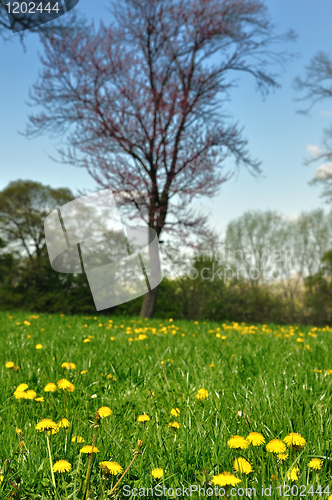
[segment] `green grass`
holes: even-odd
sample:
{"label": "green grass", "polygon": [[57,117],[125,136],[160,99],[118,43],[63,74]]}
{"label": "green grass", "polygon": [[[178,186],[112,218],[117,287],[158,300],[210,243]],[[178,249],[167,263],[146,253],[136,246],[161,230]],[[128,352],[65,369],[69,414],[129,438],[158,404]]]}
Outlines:
{"label": "green grass", "polygon": [[[272,485],[272,498],[289,498],[276,488],[281,485],[297,485],[310,498],[328,498],[327,494],[310,494],[309,487],[314,484],[313,491],[329,486],[332,495],[332,428],[331,424],[332,352],[332,330],[327,328],[260,326],[190,322],[113,317],[113,327],[107,317],[45,315],[33,316],[17,312],[9,314],[0,313],[1,350],[0,355],[1,388],[0,423],[0,468],[4,477],[0,487],[0,499],[66,499],[65,482],[69,499],[80,500],[89,457],[79,452],[83,445],[71,442],[72,435],[84,436],[84,445],[91,445],[94,433],[93,424],[96,411],[104,405],[112,409],[112,415],[101,420],[96,442],[99,453],[93,456],[90,492],[90,499],[101,499],[104,477],[98,465],[101,460],[116,461],[125,469],[133,458],[133,451],[139,439],[143,440],[142,453],[138,455],[117,490],[119,497],[124,499],[123,486],[148,488],[159,484],[168,488],[187,487],[192,484],[207,488],[212,477],[226,471],[233,472],[234,459],[242,455],[253,464],[254,471],[247,475],[235,474],[242,481],[235,487],[256,488],[256,498],[262,498],[261,490]],[[36,431],[35,426],[42,418],[49,418],[57,422],[66,416],[71,424],[68,430],[62,429],[50,438],[53,462],[63,459],[71,463],[72,471],[55,475],[57,493],[53,489],[45,435]],[[282,439],[290,432],[300,433],[307,441],[302,451],[290,452],[286,462],[279,462],[274,454],[266,452],[265,445],[270,439]],[[255,431],[262,433],[266,441],[264,446],[253,447],[240,451],[228,448],[227,442],[234,435],[246,436]],[[65,378],[74,384],[75,392],[44,393],[44,385]],[[20,383],[26,383],[44,402],[14,398],[14,391]],[[308,463],[314,457],[322,458],[322,468],[318,473],[308,469]],[[299,466],[298,480],[293,482],[286,477],[292,466]],[[165,471],[162,481],[153,479],[151,471],[158,466]],[[201,387],[210,393],[206,400],[198,402],[196,395]],[[77,368],[69,371],[61,367],[63,362],[74,362]],[[150,421],[145,424],[136,421],[142,413],[150,415]],[[181,424],[177,432],[167,425],[175,420]],[[4,367],[11,360],[19,367],[17,371]],[[180,417],[170,416],[171,408],[181,409]],[[106,479],[105,493],[111,490],[112,479]],[[233,496],[228,491],[228,498],[250,498],[249,494]],[[23,430],[23,437],[17,437],[16,428]],[[126,333],[126,327],[132,327],[132,333]],[[135,340],[140,335],[147,335],[141,340]],[[90,343],[82,342],[91,335]],[[106,378],[111,373],[117,380]],[[34,348],[39,342],[43,349]],[[113,486],[119,477],[114,475]]]}

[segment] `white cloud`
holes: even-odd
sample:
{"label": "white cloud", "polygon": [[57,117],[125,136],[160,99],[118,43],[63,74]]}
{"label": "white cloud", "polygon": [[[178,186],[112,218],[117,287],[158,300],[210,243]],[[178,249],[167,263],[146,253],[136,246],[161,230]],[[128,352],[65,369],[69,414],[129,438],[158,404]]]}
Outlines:
{"label": "white cloud", "polygon": [[307,151],[311,154],[313,158],[318,158],[323,152],[320,148],[319,146],[315,145],[308,144],[307,147]]}
{"label": "white cloud", "polygon": [[294,213],[289,213],[291,214],[282,214],[281,219],[285,221],[294,222],[300,219],[302,215]]}
{"label": "white cloud", "polygon": [[328,162],[330,163],[324,163],[319,166],[316,170],[315,173],[315,177],[318,179],[324,180],[330,178],[332,178],[332,162]]}

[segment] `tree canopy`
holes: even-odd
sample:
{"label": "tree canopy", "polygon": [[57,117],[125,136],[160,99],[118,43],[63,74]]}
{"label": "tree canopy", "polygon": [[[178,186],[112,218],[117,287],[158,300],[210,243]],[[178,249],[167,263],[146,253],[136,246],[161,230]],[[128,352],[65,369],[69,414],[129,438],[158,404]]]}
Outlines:
{"label": "tree canopy", "polygon": [[44,220],[51,211],[74,199],[73,193],[67,188],[54,189],[38,182],[18,180],[9,183],[7,187],[0,192],[0,233],[5,241],[15,250],[21,254],[27,256],[30,260],[41,255],[42,250],[46,247],[44,228]]}

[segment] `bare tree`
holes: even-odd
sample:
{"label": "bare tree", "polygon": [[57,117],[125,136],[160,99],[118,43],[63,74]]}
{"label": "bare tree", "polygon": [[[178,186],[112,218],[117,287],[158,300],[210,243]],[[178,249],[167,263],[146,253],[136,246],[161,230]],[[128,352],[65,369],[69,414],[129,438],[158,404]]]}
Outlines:
{"label": "bare tree", "polygon": [[[60,151],[62,162],[86,168],[100,187],[112,189],[124,216],[130,219],[139,218],[156,231],[159,238],[163,231],[179,235],[184,242],[195,232],[201,235],[206,232],[206,218],[192,210],[192,202],[201,196],[215,196],[220,186],[231,176],[231,166],[225,162],[230,156],[253,173],[259,173],[259,162],[250,157],[245,139],[236,124],[228,123],[224,106],[235,82],[229,78],[233,74],[250,73],[262,93],[278,86],[275,75],[267,70],[270,63],[284,64],[288,54],[272,51],[272,42],[287,41],[295,37],[292,32],[276,37],[264,4],[256,0],[126,0],[114,6],[116,22],[107,28],[102,23],[97,31],[93,25],[42,37],[45,53],[42,59],[43,71],[31,94],[32,103],[44,109],[30,118],[29,135],[53,132],[66,137],[68,148]],[[152,316],[157,295],[156,289],[145,296],[141,315]]]}
{"label": "bare tree", "polygon": [[303,287],[304,279],[319,272],[321,268],[321,260],[324,255],[332,246],[332,211],[326,214],[323,210],[315,210],[310,212],[304,213],[294,219],[288,219],[275,212],[247,212],[237,219],[228,224],[225,238],[227,262],[232,268],[236,277],[244,279],[250,282],[254,292],[258,290],[260,285],[265,283],[274,284],[276,289],[281,289],[283,294],[289,301],[291,308],[291,314],[295,316],[296,302]]}
{"label": "bare tree", "polygon": [[[301,112],[308,113],[315,104],[323,100],[332,99],[332,57],[323,52],[318,52],[311,60],[306,69],[305,78],[298,77],[295,81],[295,89],[299,92],[304,94],[298,99],[310,101],[309,108]],[[313,184],[319,184],[323,186],[323,196],[330,202],[332,202],[332,125],[324,130],[323,145],[314,152],[313,157],[306,162],[307,163],[322,161],[324,162],[317,168],[314,179],[310,182]]]}

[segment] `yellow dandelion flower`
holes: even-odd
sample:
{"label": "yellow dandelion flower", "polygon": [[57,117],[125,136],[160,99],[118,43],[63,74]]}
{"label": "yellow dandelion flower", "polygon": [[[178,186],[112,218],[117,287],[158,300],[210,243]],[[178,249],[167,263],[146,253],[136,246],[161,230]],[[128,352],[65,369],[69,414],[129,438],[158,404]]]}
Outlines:
{"label": "yellow dandelion flower", "polygon": [[88,338],[87,338],[83,340],[83,343],[90,343],[90,339]]}
{"label": "yellow dandelion flower", "polygon": [[148,336],[144,334],[140,334],[138,337],[138,340],[143,340],[148,339]]}
{"label": "yellow dandelion flower", "polygon": [[291,481],[297,481],[299,479],[298,476],[299,468],[297,467],[293,467],[288,473],[287,475],[288,479],[291,479]]}
{"label": "yellow dandelion flower", "polygon": [[42,344],[38,344],[34,347],[38,350],[43,349],[43,348]]}
{"label": "yellow dandelion flower", "polygon": [[171,413],[171,416],[178,417],[180,416],[180,409],[178,408],[173,408],[170,413]]}
{"label": "yellow dandelion flower", "polygon": [[53,471],[55,472],[62,473],[69,472],[72,468],[71,464],[68,461],[64,460],[58,460],[53,466]]}
{"label": "yellow dandelion flower", "polygon": [[64,368],[68,370],[71,370],[76,368],[76,365],[73,363],[68,362],[64,362],[63,364],[62,362],[62,368]]}
{"label": "yellow dandelion flower", "polygon": [[117,380],[115,376],[113,374],[109,374],[108,376],[107,374],[107,379],[111,379],[115,381]]}
{"label": "yellow dandelion flower", "polygon": [[89,370],[83,370],[79,373],[81,373],[81,375],[83,375],[89,372],[87,371]]}
{"label": "yellow dandelion flower", "polygon": [[287,446],[297,450],[301,449],[305,446],[306,442],[306,440],[298,433],[290,433],[285,437],[283,441]]}
{"label": "yellow dandelion flower", "polygon": [[15,364],[14,362],[10,361],[9,361],[5,363],[5,367],[9,369],[10,369],[14,368]]}
{"label": "yellow dandelion flower", "polygon": [[142,423],[149,421],[150,419],[151,418],[147,415],[143,414],[144,415],[139,415],[137,419],[138,422],[144,422]]}
{"label": "yellow dandelion flower", "polygon": [[313,460],[312,458],[308,464],[308,467],[317,470],[321,470],[323,461],[317,458],[313,458]]}
{"label": "yellow dandelion flower", "polygon": [[53,433],[51,434],[57,433],[59,429],[57,424],[53,421],[50,419],[43,419],[36,425],[35,429],[40,432]]}
{"label": "yellow dandelion flower", "polygon": [[255,432],[253,432],[249,434],[246,439],[254,446],[258,446],[263,444],[265,443],[265,439],[263,435],[261,433]]}
{"label": "yellow dandelion flower", "polygon": [[242,481],[234,475],[229,472],[224,472],[216,476],[213,476],[211,482],[216,485],[224,487],[225,486],[234,486]]}
{"label": "yellow dandelion flower", "polygon": [[266,446],[266,451],[278,454],[283,453],[286,451],[286,446],[284,442],[279,439],[272,439]]}
{"label": "yellow dandelion flower", "polygon": [[236,459],[235,460],[233,466],[234,470],[237,472],[248,474],[251,472],[253,472],[253,468],[250,462],[245,459],[245,458],[240,457]]}
{"label": "yellow dandelion flower", "polygon": [[83,437],[79,436],[75,436],[77,435],[73,436],[71,440],[72,442],[83,443],[85,441]]}
{"label": "yellow dandelion flower", "polygon": [[176,429],[179,429],[180,427],[180,423],[173,421],[175,422],[171,422],[168,424],[168,428],[169,427]]}
{"label": "yellow dandelion flower", "polygon": [[57,388],[56,384],[52,383],[48,383],[44,388],[44,391],[47,392],[54,392],[58,389]]}
{"label": "yellow dandelion flower", "polygon": [[96,453],[100,452],[98,448],[87,445],[80,450],[81,453],[89,454]]}
{"label": "yellow dandelion flower", "polygon": [[69,392],[73,392],[75,389],[74,385],[72,383],[65,379],[62,379],[58,381],[58,387],[63,390],[67,390]]}
{"label": "yellow dandelion flower", "polygon": [[325,372],[326,375],[332,375],[332,369],[327,369]]}
{"label": "yellow dandelion flower", "polygon": [[28,390],[27,392],[26,390],[26,399],[33,400],[37,397],[37,393],[36,392],[32,390]]}
{"label": "yellow dandelion flower", "polygon": [[35,397],[35,401],[40,402],[44,402],[44,398],[42,397],[37,397],[36,399]]}
{"label": "yellow dandelion flower", "polygon": [[60,428],[68,429],[70,427],[70,423],[68,419],[66,418],[64,418],[62,419],[58,422],[59,429]]}
{"label": "yellow dandelion flower", "polygon": [[196,399],[200,401],[201,401],[208,398],[209,394],[207,390],[203,388],[200,388],[196,396]]}
{"label": "yellow dandelion flower", "polygon": [[99,463],[99,467],[103,469],[104,471],[104,473],[109,474],[116,475],[122,472],[124,470],[123,469],[117,462],[113,461],[103,461]]}
{"label": "yellow dandelion flower", "polygon": [[28,387],[28,385],[24,383],[20,384],[16,389],[16,391],[20,392],[21,391],[25,391]]}
{"label": "yellow dandelion flower", "polygon": [[16,428],[16,432],[17,436],[22,436],[23,432],[20,428]]}
{"label": "yellow dandelion flower", "polygon": [[322,370],[320,369],[314,369],[314,371],[313,369],[314,373],[322,373]]}
{"label": "yellow dandelion flower", "polygon": [[17,399],[27,399],[27,395],[26,392],[22,391],[20,391],[16,390],[14,393],[14,397]]}
{"label": "yellow dandelion flower", "polygon": [[288,460],[286,459],[290,456],[288,454],[284,453],[281,453],[277,454],[277,459],[281,461],[283,461]]}
{"label": "yellow dandelion flower", "polygon": [[163,477],[164,473],[163,469],[161,468],[156,468],[152,470],[151,475],[156,479],[161,479]]}
{"label": "yellow dandelion flower", "polygon": [[229,439],[229,440],[227,443],[227,444],[229,448],[240,449],[247,449],[249,445],[249,441],[244,438],[244,437],[237,435],[236,435]]}
{"label": "yellow dandelion flower", "polygon": [[98,409],[98,413],[102,419],[103,418],[110,416],[112,414],[112,410],[108,407],[105,406]]}

